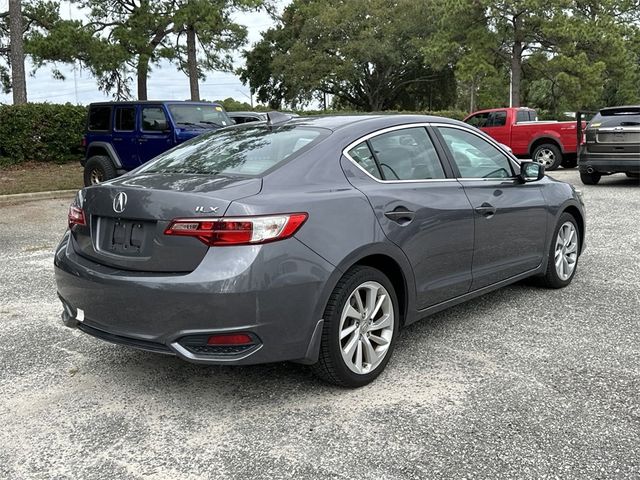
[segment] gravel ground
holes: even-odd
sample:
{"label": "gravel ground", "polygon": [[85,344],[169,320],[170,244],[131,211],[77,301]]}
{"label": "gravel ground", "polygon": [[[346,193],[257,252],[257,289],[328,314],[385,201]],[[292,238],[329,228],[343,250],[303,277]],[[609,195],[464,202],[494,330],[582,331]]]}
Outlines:
{"label": "gravel ground", "polygon": [[[319,383],[302,365],[280,364],[241,368],[197,366],[172,358],[111,345],[62,326],[52,270],[52,252],[65,228],[67,200],[50,200],[0,208],[0,478],[120,479],[281,478],[450,478],[454,479],[553,478],[640,478],[640,185],[619,175],[592,187],[582,186],[588,208],[588,246],[571,287],[551,292],[520,283],[436,315],[404,330],[386,372],[372,385],[352,392]],[[578,184],[577,170],[552,173],[555,177]]]}

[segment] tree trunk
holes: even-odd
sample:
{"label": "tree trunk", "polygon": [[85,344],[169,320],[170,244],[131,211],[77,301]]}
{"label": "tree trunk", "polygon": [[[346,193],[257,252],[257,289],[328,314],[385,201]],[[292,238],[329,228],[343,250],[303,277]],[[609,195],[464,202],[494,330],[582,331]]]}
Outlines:
{"label": "tree trunk", "polygon": [[520,38],[521,22],[521,18],[517,17],[513,21],[514,31],[514,43],[512,48],[511,67],[511,90],[510,107],[520,107],[520,92],[522,72],[522,65],[523,43]]}
{"label": "tree trunk", "polygon": [[147,81],[149,66],[149,56],[145,54],[140,54],[138,59],[137,72],[137,84],[138,100],[147,100]]}
{"label": "tree trunk", "polygon": [[193,26],[188,26],[186,33],[187,47],[187,71],[189,79],[191,101],[200,101],[198,78],[197,51],[196,50],[196,33]]}
{"label": "tree trunk", "polygon": [[21,4],[21,0],[9,0],[9,18],[10,40],[10,55],[12,82],[13,100],[14,105],[27,103],[24,48],[23,33],[23,20]]}

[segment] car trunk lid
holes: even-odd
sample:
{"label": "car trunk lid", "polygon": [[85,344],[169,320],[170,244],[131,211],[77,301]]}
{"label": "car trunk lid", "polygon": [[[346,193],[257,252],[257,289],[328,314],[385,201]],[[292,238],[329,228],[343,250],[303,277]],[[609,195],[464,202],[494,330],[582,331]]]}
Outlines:
{"label": "car trunk lid", "polygon": [[75,226],[72,230],[73,248],[81,255],[98,263],[123,270],[154,272],[170,272],[181,273],[193,271],[202,260],[209,247],[193,238],[169,236],[163,233],[172,219],[190,217],[221,217],[232,201],[259,193],[262,183],[260,178],[253,178],[204,175],[143,173],[132,176],[126,176],[114,181],[84,189],[81,195],[81,206],[84,211],[86,226]]}

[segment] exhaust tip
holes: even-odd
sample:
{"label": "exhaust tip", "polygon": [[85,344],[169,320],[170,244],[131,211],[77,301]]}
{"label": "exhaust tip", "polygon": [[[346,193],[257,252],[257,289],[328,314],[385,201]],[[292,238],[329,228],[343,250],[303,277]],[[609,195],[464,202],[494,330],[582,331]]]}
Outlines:
{"label": "exhaust tip", "polygon": [[594,171],[593,167],[588,167],[587,169],[587,173],[591,174],[595,172]]}

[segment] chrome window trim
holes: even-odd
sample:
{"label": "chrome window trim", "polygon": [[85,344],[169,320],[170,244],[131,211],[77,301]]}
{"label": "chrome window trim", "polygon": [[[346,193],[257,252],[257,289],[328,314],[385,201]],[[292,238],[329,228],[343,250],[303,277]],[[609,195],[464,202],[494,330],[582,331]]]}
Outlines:
{"label": "chrome window trim", "polygon": [[[342,151],[342,155],[346,157],[352,163],[369,177],[379,183],[386,184],[422,183],[447,182],[457,182],[457,178],[429,179],[394,180],[383,180],[372,175],[350,156],[348,152],[359,144],[367,141],[372,138],[389,132],[411,128],[421,127],[425,129],[431,125],[431,123],[423,122],[390,126],[363,136],[347,145]],[[439,156],[438,157],[444,172],[444,166]],[[433,141],[429,135],[429,139],[433,142]]]}

